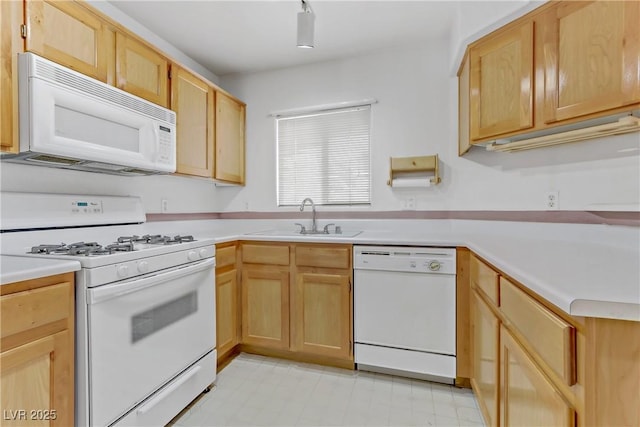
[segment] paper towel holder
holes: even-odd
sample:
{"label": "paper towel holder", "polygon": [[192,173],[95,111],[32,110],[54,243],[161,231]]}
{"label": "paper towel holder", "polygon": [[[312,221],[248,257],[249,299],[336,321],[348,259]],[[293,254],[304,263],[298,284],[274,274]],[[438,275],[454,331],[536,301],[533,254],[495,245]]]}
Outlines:
{"label": "paper towel holder", "polygon": [[439,175],[439,163],[438,154],[433,155],[409,157],[390,157],[390,176],[387,185],[393,187],[395,179],[400,178],[423,177],[430,176],[430,180],[424,182],[431,184],[438,184],[442,181]]}

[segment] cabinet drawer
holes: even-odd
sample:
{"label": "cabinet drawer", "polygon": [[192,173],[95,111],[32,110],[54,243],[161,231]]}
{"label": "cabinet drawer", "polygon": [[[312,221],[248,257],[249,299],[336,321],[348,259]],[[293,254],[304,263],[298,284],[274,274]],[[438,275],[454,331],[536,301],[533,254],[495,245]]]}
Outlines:
{"label": "cabinet drawer", "polygon": [[242,259],[243,263],[269,264],[276,265],[289,265],[289,247],[286,245],[270,245],[248,244],[244,244],[242,248]]}
{"label": "cabinet drawer", "polygon": [[349,246],[308,246],[300,245],[295,247],[296,263],[297,266],[320,267],[330,268],[347,269],[351,267],[350,259],[351,249]]}
{"label": "cabinet drawer", "polygon": [[216,268],[221,268],[230,265],[235,265],[236,259],[236,246],[235,245],[231,246],[227,246],[219,248],[216,248]]}
{"label": "cabinet drawer", "polygon": [[472,283],[486,295],[495,305],[499,305],[498,294],[498,273],[496,272],[472,254],[470,262],[470,275]]}
{"label": "cabinet drawer", "polygon": [[72,284],[67,282],[54,285],[15,293],[2,296],[0,300],[1,326],[1,338],[67,318],[69,314],[70,299],[72,294],[70,288]]}
{"label": "cabinet drawer", "polygon": [[506,279],[500,277],[500,294],[501,310],[509,321],[510,325],[524,337],[535,353],[568,385],[573,385],[575,381],[575,328],[543,306]]}

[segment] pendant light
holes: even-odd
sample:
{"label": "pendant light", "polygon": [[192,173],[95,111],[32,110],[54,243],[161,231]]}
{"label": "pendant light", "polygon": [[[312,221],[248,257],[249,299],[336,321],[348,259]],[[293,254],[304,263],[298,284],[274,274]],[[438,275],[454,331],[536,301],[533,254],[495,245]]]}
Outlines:
{"label": "pendant light", "polygon": [[314,26],[315,16],[309,4],[305,0],[301,0],[302,12],[297,13],[297,47],[302,48],[314,48]]}

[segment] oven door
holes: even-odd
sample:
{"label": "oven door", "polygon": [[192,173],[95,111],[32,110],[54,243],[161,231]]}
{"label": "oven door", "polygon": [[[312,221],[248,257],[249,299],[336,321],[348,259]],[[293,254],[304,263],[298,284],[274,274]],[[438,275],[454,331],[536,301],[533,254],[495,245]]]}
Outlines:
{"label": "oven door", "polygon": [[216,333],[215,298],[215,258],[170,269],[131,280],[89,289],[87,296],[88,303],[89,343],[90,425],[101,426],[111,424],[164,384],[169,381],[215,347]]}

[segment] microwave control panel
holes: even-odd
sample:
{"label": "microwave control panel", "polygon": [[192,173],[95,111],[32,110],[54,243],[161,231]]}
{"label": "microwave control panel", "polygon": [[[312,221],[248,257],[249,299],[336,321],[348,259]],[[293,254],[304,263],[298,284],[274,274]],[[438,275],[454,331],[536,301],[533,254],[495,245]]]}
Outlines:
{"label": "microwave control panel", "polygon": [[174,135],[171,129],[167,127],[163,126],[159,126],[159,131],[158,162],[166,164],[172,164],[175,150],[175,142]]}

